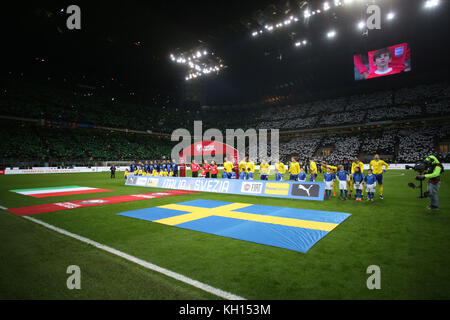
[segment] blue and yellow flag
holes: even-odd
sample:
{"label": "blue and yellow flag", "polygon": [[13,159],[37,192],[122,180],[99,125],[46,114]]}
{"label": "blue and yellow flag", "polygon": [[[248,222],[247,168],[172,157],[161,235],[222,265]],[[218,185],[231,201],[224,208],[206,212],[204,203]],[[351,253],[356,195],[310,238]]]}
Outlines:
{"label": "blue and yellow flag", "polygon": [[175,204],[171,204],[120,213],[120,215],[150,221],[172,226],[203,232],[226,237],[258,243],[293,250],[305,253],[317,242],[351,215],[346,213],[310,210],[249,204],[245,203],[234,203],[201,199]]}

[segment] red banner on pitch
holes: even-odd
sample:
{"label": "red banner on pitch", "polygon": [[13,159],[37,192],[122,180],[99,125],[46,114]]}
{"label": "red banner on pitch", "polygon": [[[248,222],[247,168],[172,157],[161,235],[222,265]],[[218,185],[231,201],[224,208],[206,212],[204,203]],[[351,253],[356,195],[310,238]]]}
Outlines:
{"label": "red banner on pitch", "polygon": [[142,194],[118,196],[113,197],[85,200],[81,200],[55,203],[8,209],[8,211],[19,216],[39,214],[49,212],[59,211],[63,210],[102,205],[135,201],[152,199],[185,194],[198,193],[194,191],[174,190],[168,190],[170,191],[148,193]]}

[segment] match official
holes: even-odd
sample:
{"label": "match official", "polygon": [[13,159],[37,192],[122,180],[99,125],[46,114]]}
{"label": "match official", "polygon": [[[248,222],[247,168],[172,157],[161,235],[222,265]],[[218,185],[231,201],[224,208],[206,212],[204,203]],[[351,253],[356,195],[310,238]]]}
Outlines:
{"label": "match official", "polygon": [[115,176],[116,168],[114,164],[110,167],[111,175],[111,179],[115,178]]}

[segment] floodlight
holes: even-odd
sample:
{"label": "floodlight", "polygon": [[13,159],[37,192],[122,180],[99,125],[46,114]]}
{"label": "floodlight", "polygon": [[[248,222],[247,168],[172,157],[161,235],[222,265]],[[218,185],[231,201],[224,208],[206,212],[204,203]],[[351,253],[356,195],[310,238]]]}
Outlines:
{"label": "floodlight", "polygon": [[360,21],[358,24],[358,29],[362,30],[366,25],[367,24],[363,21]]}
{"label": "floodlight", "polygon": [[333,30],[331,31],[330,31],[327,33],[327,37],[330,38],[334,38],[336,36],[336,32]]}
{"label": "floodlight", "polygon": [[431,8],[435,7],[439,5],[439,0],[427,0],[425,3],[425,8]]}
{"label": "floodlight", "polygon": [[387,15],[387,19],[390,20],[391,20],[395,17],[395,13],[391,12],[390,11]]}

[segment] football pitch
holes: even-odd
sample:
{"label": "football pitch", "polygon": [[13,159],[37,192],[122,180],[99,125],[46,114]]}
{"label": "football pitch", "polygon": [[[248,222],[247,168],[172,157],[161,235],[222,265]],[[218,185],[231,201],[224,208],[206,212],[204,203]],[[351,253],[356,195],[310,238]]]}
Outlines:
{"label": "football pitch", "polygon": [[[407,187],[408,182],[414,182],[415,173],[410,171],[388,171],[384,178],[384,201],[376,197],[374,202],[332,199],[323,201],[292,200],[211,193],[195,193],[78,208],[32,215],[32,218],[94,241],[226,292],[248,299],[450,299],[450,251],[450,184],[447,173],[443,174],[440,192],[440,211],[430,212],[425,208],[429,203],[427,199],[417,199],[418,191]],[[222,299],[217,296],[67,236],[4,210],[0,210],[0,299]],[[126,217],[117,214],[129,211],[186,202],[200,199],[236,203],[350,213],[349,217],[305,253]],[[61,202],[151,193],[164,189],[124,186],[123,173],[119,172],[116,179],[109,179],[109,173],[56,174],[44,175],[0,175],[0,206],[8,209]],[[97,188],[108,192],[40,197],[27,196],[9,190],[58,187]],[[81,290],[69,290],[66,285],[68,275],[66,271],[69,265],[78,265],[81,271]],[[372,265],[380,266],[381,273],[381,290],[367,289],[367,268]]]}

